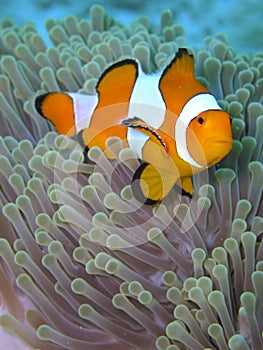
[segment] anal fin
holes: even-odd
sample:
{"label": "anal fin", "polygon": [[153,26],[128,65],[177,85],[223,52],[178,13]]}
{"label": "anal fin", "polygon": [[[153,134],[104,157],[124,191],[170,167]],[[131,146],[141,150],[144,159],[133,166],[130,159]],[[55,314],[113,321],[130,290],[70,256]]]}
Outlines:
{"label": "anal fin", "polygon": [[180,185],[183,191],[182,195],[188,195],[186,196],[192,197],[192,195],[194,191],[192,180],[193,179],[189,176],[190,177],[184,177],[180,179]]}
{"label": "anal fin", "polygon": [[132,186],[133,192],[136,199],[145,204],[149,205],[153,205],[160,201],[170,192],[174,185],[177,179],[170,173],[163,170],[157,169],[152,165],[147,163],[143,163],[136,171],[133,177]]}

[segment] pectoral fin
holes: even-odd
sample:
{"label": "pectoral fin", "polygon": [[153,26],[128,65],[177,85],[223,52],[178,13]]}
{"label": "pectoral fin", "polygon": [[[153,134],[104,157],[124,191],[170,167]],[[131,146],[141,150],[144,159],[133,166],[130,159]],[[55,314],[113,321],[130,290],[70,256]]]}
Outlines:
{"label": "pectoral fin", "polygon": [[154,142],[158,144],[163,148],[166,149],[166,146],[165,142],[157,130],[153,128],[149,125],[144,122],[144,121],[137,117],[133,117],[135,118],[131,118],[124,120],[123,120],[122,124],[126,126],[137,130],[149,136],[150,139]]}
{"label": "pectoral fin", "polygon": [[172,189],[177,179],[171,174],[166,171],[158,169],[151,165],[147,163],[143,163],[137,170],[134,175],[132,183],[132,187],[135,198],[141,202],[150,205],[156,204],[157,202],[162,200]]}

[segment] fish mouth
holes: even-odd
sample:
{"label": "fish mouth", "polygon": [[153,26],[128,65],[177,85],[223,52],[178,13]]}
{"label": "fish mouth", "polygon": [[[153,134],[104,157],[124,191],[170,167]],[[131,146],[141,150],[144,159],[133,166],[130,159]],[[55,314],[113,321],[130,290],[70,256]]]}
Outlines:
{"label": "fish mouth", "polygon": [[210,167],[210,166],[218,163],[229,153],[232,148],[233,143],[233,139],[232,138],[218,139],[215,140],[215,139],[210,138],[210,143],[212,140],[213,146],[214,148],[218,147],[219,148],[218,153],[213,159],[207,163],[207,166]]}
{"label": "fish mouth", "polygon": [[219,138],[217,139],[210,137],[212,138],[207,138],[207,142],[213,142],[213,144],[231,144],[233,143],[233,139],[229,137],[230,138],[223,138],[225,139],[220,138],[219,140]]}

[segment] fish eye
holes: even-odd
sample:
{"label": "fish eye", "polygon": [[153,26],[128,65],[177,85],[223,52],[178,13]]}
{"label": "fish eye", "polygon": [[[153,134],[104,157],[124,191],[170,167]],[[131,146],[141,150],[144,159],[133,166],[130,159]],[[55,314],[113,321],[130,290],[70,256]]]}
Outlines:
{"label": "fish eye", "polygon": [[204,118],[200,117],[197,119],[197,120],[200,125],[204,123]]}

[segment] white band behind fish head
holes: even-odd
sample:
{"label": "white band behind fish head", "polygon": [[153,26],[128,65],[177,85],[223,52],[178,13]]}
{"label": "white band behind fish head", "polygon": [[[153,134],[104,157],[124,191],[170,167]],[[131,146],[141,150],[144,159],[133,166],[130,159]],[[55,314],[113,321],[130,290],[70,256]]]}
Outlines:
{"label": "white band behind fish head", "polygon": [[177,120],[175,127],[175,136],[177,152],[180,158],[187,162],[191,165],[202,169],[202,166],[195,161],[192,157],[188,150],[186,136],[187,128],[192,120],[197,117],[201,113],[210,110],[221,110],[221,109],[216,100],[214,96],[208,93],[203,93],[196,95],[189,100],[184,106]]}

